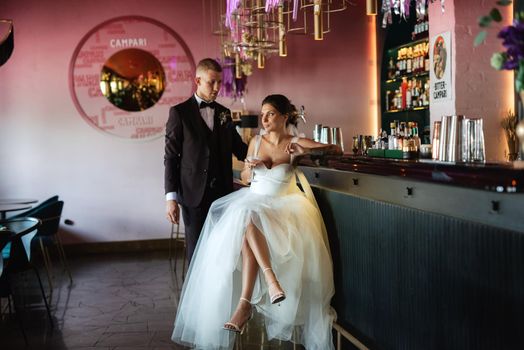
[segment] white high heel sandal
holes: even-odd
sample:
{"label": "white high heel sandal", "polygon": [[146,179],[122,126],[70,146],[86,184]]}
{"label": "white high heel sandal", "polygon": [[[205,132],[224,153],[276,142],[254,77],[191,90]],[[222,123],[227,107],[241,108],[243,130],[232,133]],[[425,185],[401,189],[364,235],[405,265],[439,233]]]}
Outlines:
{"label": "white high heel sandal", "polygon": [[[241,334],[242,335],[248,322],[252,319],[253,315],[253,311],[251,307],[251,311],[251,312],[247,320],[246,320],[242,326],[240,326],[237,324],[230,322],[226,322],[223,327],[223,329],[229,331]],[[251,302],[247,299],[242,297],[241,296],[240,301],[246,302],[251,306]]]}
{"label": "white high heel sandal", "polygon": [[[278,289],[280,289],[280,292],[277,292],[273,294],[274,295],[269,294],[271,303],[274,304],[281,302],[286,298],[285,292],[283,291],[281,286],[276,277],[275,275],[275,280],[267,284],[269,289],[269,286],[274,285]],[[263,273],[265,274],[265,272],[269,270],[273,271],[271,267],[267,267],[263,269]]]}

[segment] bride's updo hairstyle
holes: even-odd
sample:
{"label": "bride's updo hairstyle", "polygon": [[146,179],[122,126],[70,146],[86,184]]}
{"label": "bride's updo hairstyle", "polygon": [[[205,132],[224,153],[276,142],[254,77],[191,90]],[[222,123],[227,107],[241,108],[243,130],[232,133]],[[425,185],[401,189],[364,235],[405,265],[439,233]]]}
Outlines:
{"label": "bride's updo hairstyle", "polygon": [[288,118],[286,122],[286,126],[290,124],[294,125],[296,127],[298,123],[298,112],[296,108],[290,101],[286,96],[279,94],[272,94],[274,95],[269,95],[262,101],[262,105],[269,104],[275,108],[280,114],[288,115]]}

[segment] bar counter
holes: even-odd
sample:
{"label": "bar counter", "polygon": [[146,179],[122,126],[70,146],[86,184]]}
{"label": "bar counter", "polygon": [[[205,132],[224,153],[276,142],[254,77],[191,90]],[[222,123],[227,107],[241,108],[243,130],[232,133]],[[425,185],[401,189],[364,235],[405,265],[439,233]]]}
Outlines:
{"label": "bar counter", "polygon": [[423,159],[419,160],[408,160],[377,158],[362,156],[346,155],[340,157],[328,156],[321,159],[313,160],[306,158],[301,161],[301,165],[317,167],[321,164],[325,167],[338,170],[387,176],[397,176],[429,182],[438,183],[470,188],[474,188],[497,192],[520,193],[524,192],[524,168],[520,168],[509,162],[489,163],[457,163],[441,162]]}
{"label": "bar counter", "polygon": [[320,160],[302,159],[299,165],[311,184],[327,227],[334,266],[336,292],[333,303],[338,315],[337,323],[371,349],[503,349],[524,348],[524,281],[524,171],[509,164],[447,164],[428,161],[409,161],[347,156],[327,157]]}

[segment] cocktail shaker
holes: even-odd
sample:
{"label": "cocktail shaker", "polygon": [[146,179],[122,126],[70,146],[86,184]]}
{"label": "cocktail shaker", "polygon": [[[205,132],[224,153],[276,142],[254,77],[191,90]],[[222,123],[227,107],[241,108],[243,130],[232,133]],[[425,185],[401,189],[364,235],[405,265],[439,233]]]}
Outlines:
{"label": "cocktail shaker", "polygon": [[326,144],[331,144],[332,142],[332,133],[331,128],[327,126],[323,126],[322,128],[320,142]]}
{"label": "cocktail shaker", "polygon": [[[485,161],[485,156],[483,126],[482,118],[471,118],[464,116],[457,115],[442,117],[440,128],[439,149],[438,160],[452,162],[481,162]],[[433,142],[435,143],[436,131],[438,127],[435,125]]]}
{"label": "cocktail shaker", "polygon": [[432,145],[432,159],[435,160],[439,160],[440,141],[441,129],[441,121],[435,121],[434,124],[433,132]]}
{"label": "cocktail shaker", "polygon": [[483,127],[483,122],[482,118],[466,118],[463,120],[462,139],[462,160],[468,162],[485,162],[485,149]]}
{"label": "cocktail shaker", "polygon": [[447,147],[449,130],[448,129],[448,125],[450,121],[451,117],[452,116],[443,116],[441,119],[441,129],[440,133],[439,150],[439,155],[438,159],[441,161],[447,161],[448,159],[448,151]]}
{"label": "cocktail shaker", "polygon": [[313,132],[313,140],[317,142],[321,142],[321,138],[322,124],[315,124]]}
{"label": "cocktail shaker", "polygon": [[344,146],[342,132],[340,127],[335,127],[333,128],[332,129],[332,143],[341,147],[342,151],[344,151]]}

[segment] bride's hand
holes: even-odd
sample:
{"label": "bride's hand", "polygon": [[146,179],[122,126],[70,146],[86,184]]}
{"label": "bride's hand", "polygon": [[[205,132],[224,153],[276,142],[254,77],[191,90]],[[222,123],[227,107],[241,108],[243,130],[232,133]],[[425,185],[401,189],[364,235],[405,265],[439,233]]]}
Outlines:
{"label": "bride's hand", "polygon": [[291,155],[299,156],[300,155],[304,155],[309,153],[309,148],[304,147],[300,145],[297,143],[289,143],[286,147],[285,152]]}
{"label": "bride's hand", "polygon": [[258,158],[250,156],[248,156],[245,160],[245,162],[244,167],[248,169],[252,169],[254,168],[261,163],[262,163],[262,160]]}

